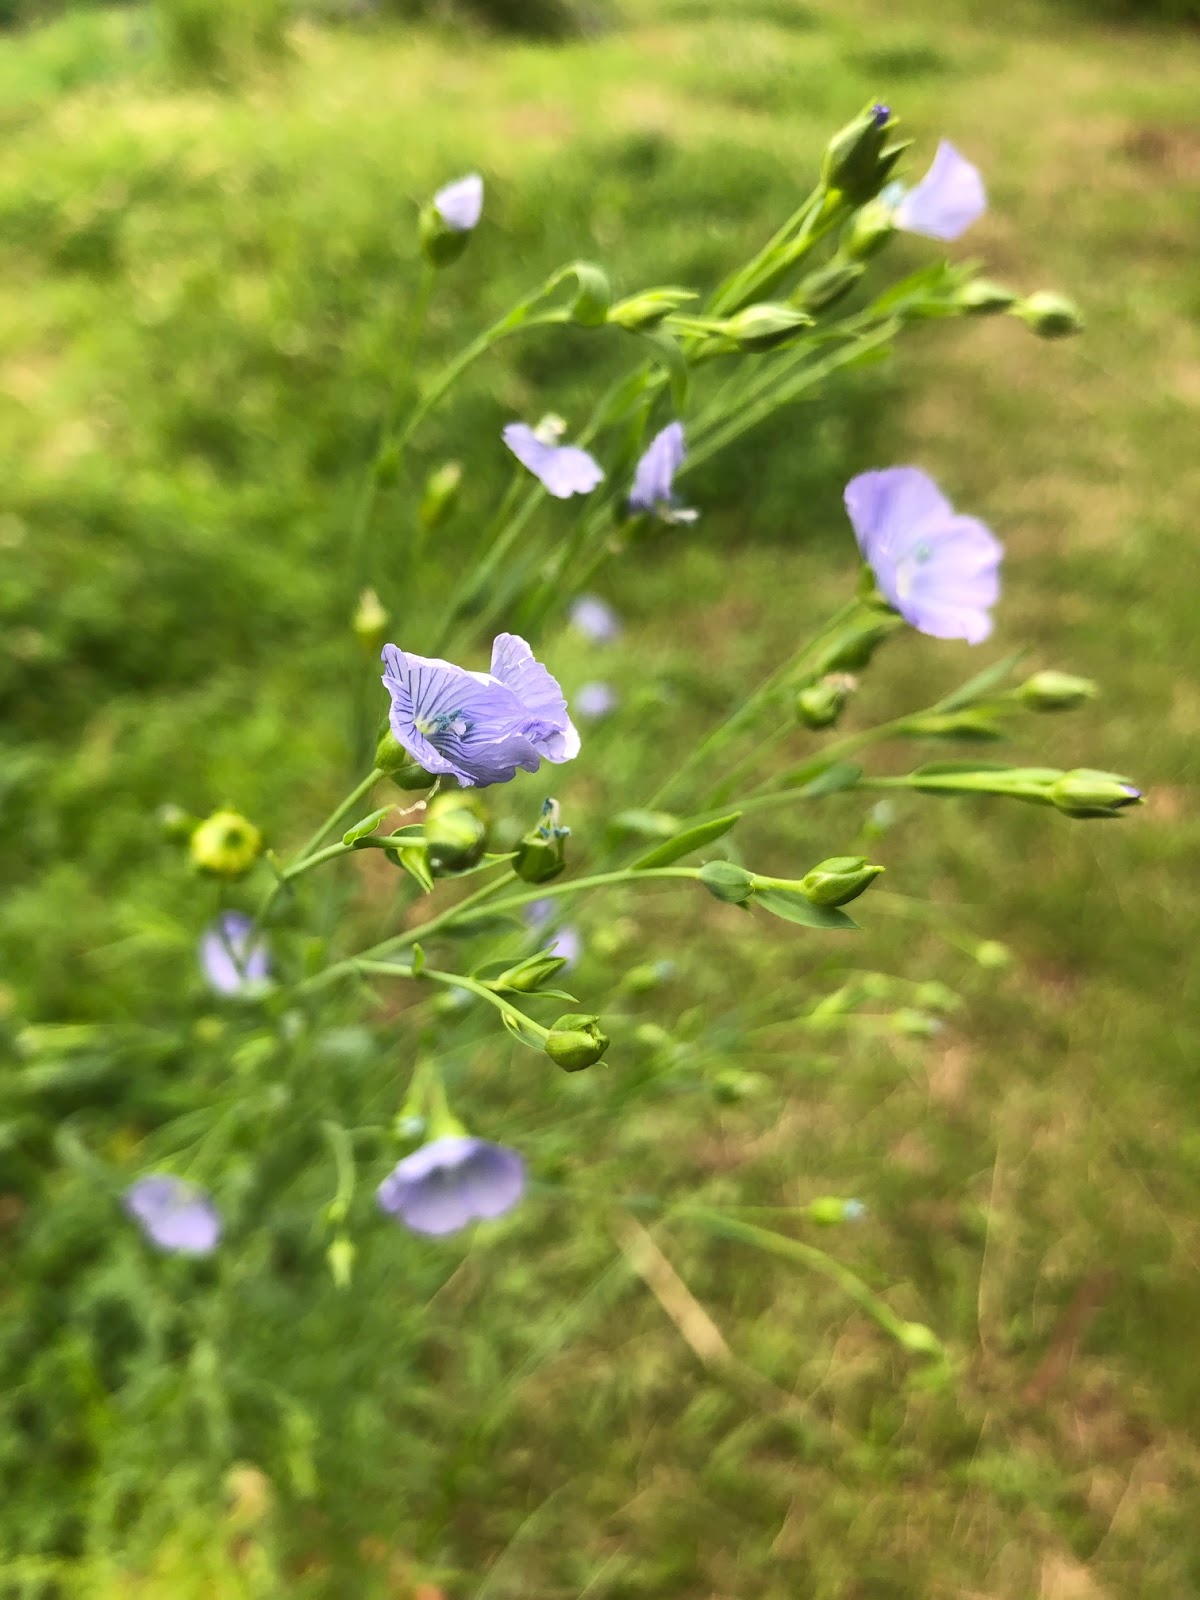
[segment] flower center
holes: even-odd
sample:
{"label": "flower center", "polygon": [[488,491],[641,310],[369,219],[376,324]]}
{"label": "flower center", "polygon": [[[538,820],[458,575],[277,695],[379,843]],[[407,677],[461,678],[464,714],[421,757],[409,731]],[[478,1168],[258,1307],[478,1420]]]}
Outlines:
{"label": "flower center", "polygon": [[470,730],[470,725],[465,719],[461,710],[451,712],[439,713],[415,719],[415,726],[418,732],[433,741],[448,734],[464,737]]}

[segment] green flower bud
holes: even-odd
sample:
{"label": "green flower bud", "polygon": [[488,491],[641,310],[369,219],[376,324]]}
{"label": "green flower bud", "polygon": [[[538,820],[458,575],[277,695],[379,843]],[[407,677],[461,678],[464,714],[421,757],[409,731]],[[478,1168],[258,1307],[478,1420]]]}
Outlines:
{"label": "green flower bud", "polygon": [[1046,670],[1035,674],[1023,683],[1015,693],[1030,708],[1039,712],[1055,712],[1073,709],[1098,695],[1098,686],[1091,680],[1052,670]]}
{"label": "green flower bud", "polygon": [[814,1198],[807,1207],[809,1220],[823,1226],[829,1226],[861,1220],[867,1211],[861,1200],[827,1196]]}
{"label": "green flower bud", "polygon": [[833,263],[805,277],[793,297],[795,304],[812,313],[827,309],[845,296],[865,274],[866,267],[852,260]]}
{"label": "green flower bud", "polygon": [[1067,337],[1081,333],[1085,326],[1082,314],[1074,302],[1062,295],[1051,291],[1042,291],[1033,294],[1018,302],[1012,312],[1040,337],[1051,339]]}
{"label": "green flower bud", "polygon": [[1060,775],[1047,791],[1049,801],[1066,815],[1079,818],[1099,818],[1116,816],[1129,807],[1142,802],[1141,792],[1126,779],[1116,775],[1090,769],[1075,769]]}
{"label": "green flower bud", "polygon": [[[888,244],[897,232],[894,209],[878,199],[872,199],[857,212],[842,243],[842,251],[855,262],[865,262],[874,256]],[[860,275],[865,268],[860,267]]]}
{"label": "green flower bud", "polygon": [[431,530],[441,525],[453,511],[459,496],[463,475],[461,464],[456,461],[448,461],[430,473],[426,481],[419,509],[420,521],[426,529]]}
{"label": "green flower bud", "polygon": [[980,942],[974,949],[973,954],[975,961],[986,970],[1001,970],[1011,965],[1013,957],[1010,950],[1003,943],[993,940],[986,940]]}
{"label": "green flower bud", "polygon": [[798,720],[810,729],[821,730],[836,723],[845,705],[858,686],[858,680],[852,674],[828,674],[818,682],[799,691],[795,703],[795,712]]}
{"label": "green flower bud", "polygon": [[519,840],[513,862],[513,870],[522,881],[534,884],[546,883],[559,876],[565,867],[565,839],[570,835],[570,829],[559,825],[559,809],[557,801],[549,798],[544,804],[539,823]]}
{"label": "green flower bud", "polygon": [[593,1015],[569,1013],[562,1016],[555,1022],[546,1040],[544,1048],[548,1056],[565,1071],[574,1072],[590,1067],[599,1061],[611,1042],[599,1025],[599,1018]]}
{"label": "green flower bud", "polygon": [[420,766],[388,729],[381,737],[377,745],[374,760],[375,766],[390,777],[397,786],[404,790],[430,789],[436,781],[435,777]]}
{"label": "green flower bud", "polygon": [[525,993],[534,993],[549,979],[555,976],[569,964],[566,958],[541,952],[516,963],[497,977],[487,980],[486,987],[496,992]]}
{"label": "green flower bud", "polygon": [[924,738],[972,739],[1000,739],[1005,737],[1004,728],[997,722],[995,712],[982,707],[943,713],[933,712],[915,715],[904,720],[904,730],[909,736]]}
{"label": "green flower bud", "polygon": [[368,654],[374,656],[378,654],[385,640],[390,617],[373,588],[367,588],[362,591],[351,622],[352,630],[358,640]]}
{"label": "green flower bud", "polygon": [[191,859],[197,870],[215,876],[232,879],[244,876],[253,866],[262,852],[263,843],[261,831],[238,813],[228,808],[215,813],[199,824],[191,835],[190,850]]}
{"label": "green flower bud", "polygon": [[819,658],[816,669],[825,673],[837,670],[843,670],[856,673],[866,668],[881,643],[903,625],[903,619],[898,615],[872,604],[861,609],[835,636]]}
{"label": "green flower bud", "polygon": [[1010,310],[1018,300],[1016,292],[990,280],[979,278],[967,283],[956,293],[954,303],[969,315],[990,315]]}
{"label": "green flower bud", "polygon": [[882,866],[869,863],[865,857],[840,856],[826,859],[809,871],[799,883],[800,890],[814,905],[836,907],[849,903],[862,894],[873,880],[885,870]]}
{"label": "green flower bud", "polygon": [[700,870],[699,878],[711,894],[718,899],[729,903],[743,904],[750,900],[754,887],[754,876],[736,864],[723,860],[716,860],[705,864]]}
{"label": "green flower bud", "polygon": [[631,994],[638,995],[651,992],[672,979],[675,972],[675,967],[672,961],[664,959],[635,966],[627,971],[622,980],[621,987]]}
{"label": "green flower bud", "polygon": [[325,1253],[335,1287],[339,1289],[345,1289],[350,1285],[356,1253],[356,1247],[347,1235],[339,1234],[333,1240]]}
{"label": "green flower bud", "polygon": [[694,291],[673,287],[663,287],[644,291],[619,302],[608,311],[608,320],[630,331],[638,331],[654,327],[668,315],[698,297]]}
{"label": "green flower bud", "polygon": [[822,180],[828,188],[838,190],[857,203],[865,202],[879,192],[890,168],[884,158],[890,123],[886,108],[874,105],[867,108],[835,135],[826,150],[822,168]]}
{"label": "green flower bud", "polygon": [[759,1096],[770,1086],[769,1081],[762,1074],[750,1072],[734,1067],[728,1067],[717,1072],[712,1081],[712,1093],[717,1100],[725,1104],[733,1104]]}
{"label": "green flower bud", "polygon": [[784,303],[762,303],[748,307],[722,323],[719,331],[743,350],[757,352],[772,350],[792,341],[806,328],[812,325],[812,318],[805,312]]}
{"label": "green flower bud", "polygon": [[466,790],[448,790],[435,796],[427,805],[423,830],[430,869],[436,877],[466,870],[478,863],[486,850],[488,826],[486,810],[481,799]]}
{"label": "green flower bud", "polygon": [[434,203],[430,201],[421,211],[418,224],[418,239],[420,248],[427,261],[434,267],[443,268],[453,264],[463,255],[471,238],[471,230],[453,228],[447,225]]}
{"label": "green flower bud", "polygon": [[941,1342],[933,1332],[925,1325],[913,1322],[902,1322],[895,1328],[895,1336],[903,1348],[910,1353],[938,1357],[945,1353]]}

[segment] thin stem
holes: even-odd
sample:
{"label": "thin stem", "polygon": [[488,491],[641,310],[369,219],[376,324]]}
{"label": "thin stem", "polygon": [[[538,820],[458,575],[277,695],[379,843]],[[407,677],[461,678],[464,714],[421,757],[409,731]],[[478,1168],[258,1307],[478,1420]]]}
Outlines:
{"label": "thin stem", "polygon": [[292,863],[293,867],[305,859],[352,809],[369,794],[374,785],[384,776],[382,769],[374,768],[350,793],[325,820],[300,850]]}
{"label": "thin stem", "polygon": [[415,979],[426,979],[469,992],[491,1004],[503,1014],[514,1017],[544,1039],[549,1036],[550,1030],[535,1021],[481,982],[462,974],[449,973],[424,966],[418,973],[412,968],[391,963],[355,957],[349,965],[356,971],[364,974]]}

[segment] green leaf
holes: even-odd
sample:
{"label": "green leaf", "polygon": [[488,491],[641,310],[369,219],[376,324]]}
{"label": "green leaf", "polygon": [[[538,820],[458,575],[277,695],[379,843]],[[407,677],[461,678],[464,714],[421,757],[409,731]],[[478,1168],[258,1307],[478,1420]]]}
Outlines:
{"label": "green leaf", "polygon": [[411,948],[411,971],[414,978],[418,977],[424,968],[426,961],[424,950],[419,943],[414,943]]}
{"label": "green leaf", "polygon": [[424,846],[410,845],[401,845],[390,853],[403,869],[419,884],[426,893],[433,892],[434,881],[428,865],[427,853]]}
{"label": "green leaf", "polygon": [[571,264],[567,271],[574,276],[577,286],[577,292],[570,309],[572,318],[579,326],[598,327],[606,322],[612,299],[611,287],[606,273],[598,266],[589,262],[579,261]]}
{"label": "green leaf", "polygon": [[519,1012],[505,1008],[501,1013],[502,1020],[508,1032],[520,1042],[541,1053],[544,1047],[544,1037],[542,1033],[534,1031],[528,1019]]}
{"label": "green leaf", "polygon": [[1028,652],[1023,649],[1017,651],[986,668],[937,703],[934,709],[939,712],[953,711],[969,705],[988,694],[1005,681]]}
{"label": "green leaf", "polygon": [[1009,763],[999,763],[963,760],[947,760],[938,762],[927,763],[913,770],[908,776],[915,778],[942,776],[961,776],[979,773],[1009,773],[1018,770]]}
{"label": "green leaf", "polygon": [[632,864],[634,871],[667,866],[677,861],[721,837],[732,829],[740,819],[742,812],[734,812],[724,817],[699,824],[682,832],[641,856]]}
{"label": "green leaf", "polygon": [[754,891],[752,903],[761,906],[774,915],[791,922],[812,928],[827,930],[858,928],[859,924],[838,908],[816,906],[799,891],[774,888]]}
{"label": "green leaf", "polygon": [[342,835],[342,843],[348,847],[371,834],[381,821],[394,808],[390,806],[385,806],[374,811],[356,823]]}
{"label": "green leaf", "polygon": [[838,793],[855,788],[863,776],[863,767],[851,762],[837,762],[829,763],[811,762],[786,775],[783,781],[784,787],[797,789],[797,798],[814,799]]}
{"label": "green leaf", "polygon": [[682,413],[686,405],[689,381],[689,372],[686,359],[678,342],[670,333],[661,329],[647,329],[637,335],[652,347],[656,361],[665,371],[670,383],[673,404],[677,413]]}
{"label": "green leaf", "polygon": [[609,822],[609,830],[616,838],[632,834],[644,837],[663,839],[673,837],[681,828],[681,819],[671,813],[635,808],[617,813]]}

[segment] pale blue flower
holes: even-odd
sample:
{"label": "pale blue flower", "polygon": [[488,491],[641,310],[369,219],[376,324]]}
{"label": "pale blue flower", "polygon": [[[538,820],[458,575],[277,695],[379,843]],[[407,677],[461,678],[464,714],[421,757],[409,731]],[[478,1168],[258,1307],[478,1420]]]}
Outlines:
{"label": "pale blue flower", "polygon": [[916,467],[907,466],[863,473],[849,482],[843,497],[860,549],[887,601],[914,627],[930,636],[980,642],[991,633],[990,608],[997,602],[1000,589],[998,569],[1004,550],[989,529],[976,519],[957,514],[928,475]]}
{"label": "pale blue flower", "polygon": [[517,636],[501,633],[494,642],[490,673],[472,672],[442,660],[407,654],[391,643],[383,648],[385,671],[381,680],[391,696],[389,723],[392,733],[420,766],[430,773],[454,776],[463,786],[482,786],[511,780],[518,769],[536,771],[542,759],[559,764],[576,756],[580,743],[559,684],[534,657],[528,644]]}
{"label": "pale blue flower", "polygon": [[986,191],[980,174],[948,141],[942,140],[939,145],[933,162],[927,174],[912,189],[899,189],[894,208],[894,219],[899,229],[943,241],[957,240],[987,209]]}
{"label": "pale blue flower", "polygon": [[433,204],[443,223],[451,230],[457,232],[468,232],[476,227],[481,217],[484,197],[484,185],[482,177],[477,174],[472,174],[445,186],[436,192],[433,198]]}
{"label": "pale blue flower", "polygon": [[251,992],[263,984],[269,976],[270,964],[266,941],[260,936],[252,941],[253,920],[239,912],[227,911],[204,932],[199,945],[199,958],[202,971],[210,987],[221,996],[233,997]]}
{"label": "pale blue flower", "polygon": [[215,1249],[221,1234],[221,1220],[211,1197],[203,1190],[172,1176],[160,1174],[139,1179],[126,1190],[123,1201],[126,1210],[138,1224],[148,1239],[160,1249],[172,1253],[206,1256]]}
{"label": "pale blue flower", "polygon": [[554,934],[547,948],[551,955],[565,959],[566,965],[563,971],[568,971],[577,965],[583,950],[582,936],[577,928],[569,924],[561,927]]}
{"label": "pale blue flower", "polygon": [[620,635],[622,628],[619,616],[607,602],[594,595],[583,595],[572,604],[570,611],[570,621],[577,631],[593,642],[602,643],[611,641]]}
{"label": "pale blue flower", "polygon": [[637,463],[634,482],[628,501],[629,511],[652,513],[669,522],[691,522],[696,520],[699,512],[678,505],[674,493],[674,478],[686,459],[686,447],[682,424],[676,421],[669,424],[656,435]]}
{"label": "pale blue flower", "polygon": [[611,714],[618,702],[618,697],[610,685],[602,682],[589,682],[581,687],[574,698],[574,708],[577,715],[582,719],[589,721],[599,720]]}
{"label": "pale blue flower", "polygon": [[377,1188],[377,1201],[382,1210],[418,1234],[443,1235],[458,1231],[476,1219],[491,1219],[508,1211],[519,1201],[526,1184],[525,1163],[516,1151],[477,1138],[455,1135],[437,1138],[401,1160]]}
{"label": "pale blue flower", "polygon": [[504,442],[517,459],[541,482],[549,494],[560,499],[590,492],[604,479],[603,470],[586,451],[578,447],[547,442],[525,423],[512,422],[503,429]]}

